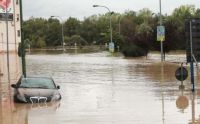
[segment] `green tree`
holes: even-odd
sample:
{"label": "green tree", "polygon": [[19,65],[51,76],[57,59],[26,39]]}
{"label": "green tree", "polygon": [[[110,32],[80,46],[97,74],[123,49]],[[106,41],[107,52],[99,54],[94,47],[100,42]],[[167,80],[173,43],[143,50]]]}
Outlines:
{"label": "green tree", "polygon": [[[147,8],[145,8],[137,12],[133,11],[127,11],[122,14],[116,13],[112,13],[111,17],[112,21],[113,41],[116,47],[119,46],[126,55],[137,56],[146,55],[149,50],[160,50],[160,42],[156,42],[156,33],[157,26],[159,22],[159,14],[155,14]],[[64,25],[64,29],[65,43],[68,45],[74,45],[75,41],[79,45],[104,44],[110,42],[110,25],[109,21],[111,13],[107,13],[100,15],[93,15],[86,18],[82,21],[72,17],[68,18]],[[185,49],[185,19],[192,18],[196,18],[200,17],[200,9],[196,9],[194,5],[184,5],[177,8],[173,11],[172,15],[162,15],[163,20],[163,24],[166,29],[166,38],[164,42],[164,52],[169,52],[170,50]],[[42,18],[31,18],[23,22],[23,27],[24,31],[25,39],[29,39],[32,47],[38,48],[52,46],[58,46],[62,44],[62,34],[61,25],[59,20],[51,18],[47,20]],[[121,31],[119,32],[119,22]]]}
{"label": "green tree", "polygon": [[71,18],[67,18],[69,19],[64,23],[64,34],[67,36],[71,37],[73,35],[78,35],[79,34],[80,26],[80,21],[78,19],[70,17]]}
{"label": "green tree", "polygon": [[[47,21],[45,19],[39,18],[30,18],[30,19],[24,22],[23,25],[24,33],[24,37],[25,39],[29,39],[30,40],[33,47],[45,47],[43,46],[39,46],[37,45],[41,45],[37,43],[40,38],[45,36],[46,34],[47,25]],[[45,45],[44,43],[43,45]]]}
{"label": "green tree", "polygon": [[70,40],[74,45],[76,42],[77,46],[81,46],[89,44],[86,42],[88,41],[84,41],[86,40],[79,35],[73,35],[70,39]]}
{"label": "green tree", "polygon": [[61,25],[59,21],[60,20],[50,18],[48,21],[48,27],[46,29],[46,33],[45,37],[46,45],[49,46],[58,46],[62,44],[62,34]]}
{"label": "green tree", "polygon": [[70,37],[66,36],[65,35],[64,40],[66,45],[69,46],[71,45]]}
{"label": "green tree", "polygon": [[97,25],[98,25],[97,23],[98,17],[96,15],[92,15],[94,16],[91,16],[87,18],[84,18],[86,19],[82,22],[80,30],[80,36],[84,38],[89,44],[91,44],[98,39],[99,39],[100,33],[98,30]]}
{"label": "green tree", "polygon": [[167,43],[163,44],[169,48],[165,50],[167,52],[171,50],[172,49],[184,49],[186,44],[185,41],[185,20],[191,18],[193,18],[195,15],[195,10],[196,12],[195,6],[191,5],[184,5],[177,8],[174,10],[172,15],[167,18],[166,19],[166,23],[165,21],[166,27],[166,42]]}

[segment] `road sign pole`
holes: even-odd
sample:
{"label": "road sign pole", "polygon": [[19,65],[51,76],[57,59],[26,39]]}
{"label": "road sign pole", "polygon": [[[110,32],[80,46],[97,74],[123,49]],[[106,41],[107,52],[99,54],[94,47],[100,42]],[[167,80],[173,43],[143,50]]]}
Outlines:
{"label": "road sign pole", "polygon": [[191,78],[192,88],[192,92],[196,91],[195,90],[194,76],[194,65],[192,61],[191,60],[190,64]]}
{"label": "road sign pole", "polygon": [[7,66],[8,80],[9,85],[10,83],[10,62],[9,64],[10,61],[9,56],[10,58],[9,53],[9,33],[8,20],[8,1],[6,0],[6,33],[7,47]]}
{"label": "road sign pole", "polygon": [[183,63],[181,63],[181,87],[183,87]]}
{"label": "road sign pole", "polygon": [[[160,14],[160,26],[162,26],[162,7],[161,0],[159,0]],[[160,46],[161,44],[161,61],[162,63],[164,59],[163,58],[163,42],[162,40]]]}
{"label": "road sign pole", "polygon": [[193,41],[192,34],[192,22],[190,19],[190,53],[191,51],[190,60],[190,64],[191,78],[192,88],[192,92],[196,91],[195,90],[195,86],[194,77],[194,70],[193,57],[193,48],[192,39]]}
{"label": "road sign pole", "polygon": [[26,63],[25,54],[26,56],[25,47],[24,34],[23,29],[23,25],[22,27],[23,23],[23,13],[22,6],[23,8],[22,4],[22,0],[20,0],[20,18],[21,32],[21,43],[22,49],[21,47],[22,57],[22,72],[24,77],[26,77]]}
{"label": "road sign pole", "polygon": [[164,58],[163,60],[163,41],[161,41],[161,60],[163,63]]}

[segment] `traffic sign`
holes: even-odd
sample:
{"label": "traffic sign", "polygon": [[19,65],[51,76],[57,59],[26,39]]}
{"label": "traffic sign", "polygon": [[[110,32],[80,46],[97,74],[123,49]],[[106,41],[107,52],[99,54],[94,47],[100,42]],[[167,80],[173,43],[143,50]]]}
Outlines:
{"label": "traffic sign", "polygon": [[163,26],[157,26],[157,41],[161,41],[161,42],[165,41],[165,27]]}
{"label": "traffic sign", "polygon": [[114,50],[115,46],[113,42],[110,42],[109,45],[109,50],[110,52],[114,52]]}
{"label": "traffic sign", "polygon": [[188,75],[188,73],[187,69],[183,67],[180,67],[176,70],[175,75],[176,79],[180,81],[185,81],[183,80],[187,79]]}

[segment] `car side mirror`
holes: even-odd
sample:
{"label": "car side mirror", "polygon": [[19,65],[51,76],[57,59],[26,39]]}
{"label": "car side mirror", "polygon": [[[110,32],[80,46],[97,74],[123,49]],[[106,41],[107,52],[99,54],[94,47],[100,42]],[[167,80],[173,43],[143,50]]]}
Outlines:
{"label": "car side mirror", "polygon": [[60,86],[57,86],[57,89],[60,89]]}
{"label": "car side mirror", "polygon": [[12,84],[11,87],[16,89],[17,87],[17,85],[16,84]]}

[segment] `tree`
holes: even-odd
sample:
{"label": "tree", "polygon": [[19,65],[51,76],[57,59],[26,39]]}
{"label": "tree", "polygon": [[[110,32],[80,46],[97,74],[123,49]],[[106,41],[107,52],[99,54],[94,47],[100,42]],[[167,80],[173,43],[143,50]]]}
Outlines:
{"label": "tree", "polygon": [[[143,9],[137,15],[133,12],[132,11],[128,12],[125,13],[128,15],[125,15],[122,21],[122,33],[125,38],[123,53],[128,56],[139,56],[148,54],[152,41],[153,31],[152,24],[150,24],[152,19],[152,13],[151,11],[147,9]],[[130,49],[128,47],[129,45],[132,49]]]}
{"label": "tree", "polygon": [[76,43],[79,47],[80,46],[87,45],[88,44],[85,40],[84,38],[83,38],[79,35],[73,35],[70,39],[71,43],[74,44]]}
{"label": "tree", "polygon": [[[191,18],[193,18],[195,14],[196,8],[195,10],[195,6],[191,5],[184,5],[177,8],[174,10],[172,15],[168,17],[166,23],[165,23],[167,26],[167,32],[166,41],[169,42],[171,41],[171,44],[168,45],[172,45],[168,48],[173,49],[184,49],[186,44],[187,43],[182,43],[185,42],[185,20]],[[168,49],[167,51],[169,51]]]}
{"label": "tree", "polygon": [[[140,56],[145,55],[151,50],[160,50],[160,42],[156,42],[157,28],[159,20],[159,15],[153,13],[149,9],[145,8],[137,12],[133,11],[127,11],[122,14],[116,13],[112,13],[111,19],[112,19],[113,42],[115,43],[115,47],[119,46],[126,55],[136,56]],[[65,43],[68,45],[74,45],[75,41],[79,45],[90,45],[94,44],[98,45],[103,44],[110,42],[110,25],[109,21],[110,17],[110,13],[99,15],[93,15],[86,18],[82,21],[72,17],[68,18],[66,22],[64,22],[64,33]],[[170,50],[185,49],[185,19],[192,18],[196,18],[200,17],[200,9],[196,9],[194,5],[183,5],[173,11],[172,15],[162,15],[163,20],[163,24],[166,30],[166,37],[163,43],[164,48],[164,52],[169,52]],[[62,38],[61,23],[56,19],[51,18],[47,20],[42,18],[31,18],[24,22],[23,25],[25,39],[29,39],[32,47],[39,48],[47,46],[58,46],[62,44]],[[121,30],[119,34],[119,20],[120,22],[120,28]]]}
{"label": "tree", "polygon": [[185,21],[186,19],[193,18],[195,13],[195,7],[192,5],[184,5],[180,6],[181,7],[175,9],[172,14],[171,17],[172,17],[172,21],[178,26],[178,29],[176,29],[180,32],[184,31],[184,27]]}
{"label": "tree", "polygon": [[23,25],[24,33],[24,37],[25,39],[29,39],[31,41],[32,47],[44,47],[45,45],[44,43],[42,46],[38,46],[40,45],[37,43],[40,38],[45,36],[46,34],[47,25],[47,21],[45,19],[39,18],[30,18],[29,20],[24,22]]}
{"label": "tree", "polygon": [[72,45],[70,39],[70,37],[66,36],[65,35],[64,40],[66,45],[68,46]]}
{"label": "tree", "polygon": [[64,23],[64,34],[67,36],[71,37],[73,35],[78,35],[79,34],[80,26],[80,21],[78,19],[70,17],[71,18],[67,18],[69,19]]}
{"label": "tree", "polygon": [[48,21],[48,28],[46,29],[46,33],[45,37],[46,45],[49,46],[58,46],[62,44],[62,34],[61,25],[59,21],[60,20],[50,18]]}
{"label": "tree", "polygon": [[200,9],[198,8],[195,13],[195,17],[198,18],[200,18]]}
{"label": "tree", "polygon": [[98,17],[95,15],[91,16],[87,18],[85,18],[85,19],[82,23],[80,29],[80,36],[84,38],[89,44],[91,44],[98,39],[99,39],[100,35],[100,32],[97,27],[98,24],[97,23]]}
{"label": "tree", "polygon": [[147,55],[150,49],[151,43],[151,38],[153,35],[153,30],[151,26],[150,26],[145,22],[141,24],[136,27],[136,39],[134,44],[141,48],[145,51],[145,55]]}

